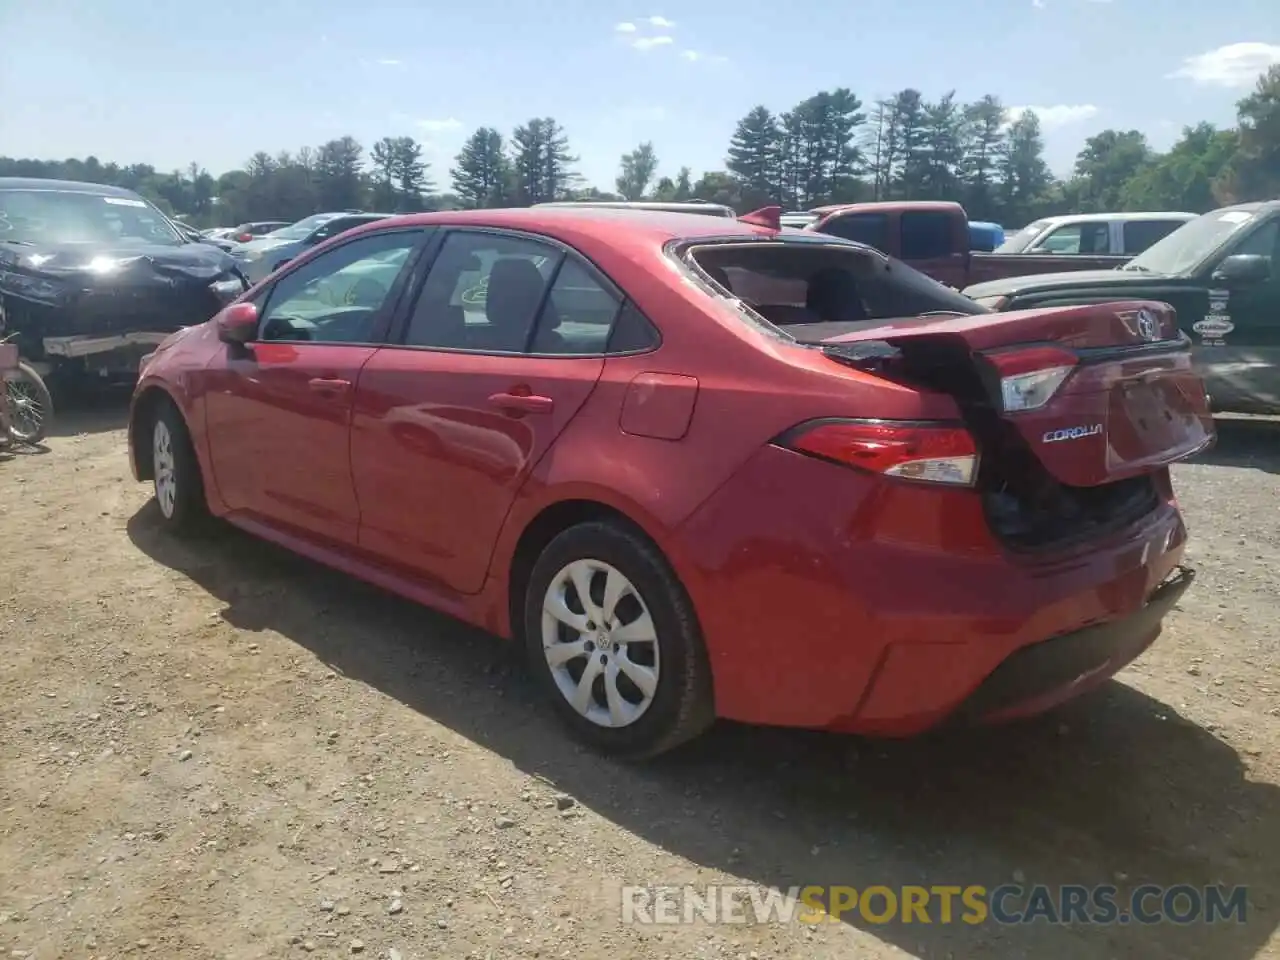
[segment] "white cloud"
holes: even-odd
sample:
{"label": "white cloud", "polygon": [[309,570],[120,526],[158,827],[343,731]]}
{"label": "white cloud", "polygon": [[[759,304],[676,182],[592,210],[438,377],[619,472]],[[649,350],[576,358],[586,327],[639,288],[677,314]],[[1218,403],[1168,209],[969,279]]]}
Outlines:
{"label": "white cloud", "polygon": [[685,60],[689,62],[720,63],[726,63],[728,58],[721,55],[714,55],[691,49],[685,49],[680,52],[680,56]]}
{"label": "white cloud", "polygon": [[637,31],[637,26],[631,22],[619,22],[614,28],[616,32],[623,33],[633,33]]}
{"label": "white cloud", "polygon": [[1261,74],[1274,64],[1280,63],[1280,45],[1257,42],[1241,42],[1223,46],[1185,59],[1179,69],[1167,75],[1167,79],[1188,79],[1198,84],[1220,86],[1230,88],[1246,88],[1252,85]]}
{"label": "white cloud", "polygon": [[444,119],[419,119],[415,121],[416,126],[430,134],[452,131],[459,129],[462,125],[461,121],[451,117]]}
{"label": "white cloud", "polygon": [[661,46],[670,45],[673,41],[671,37],[667,36],[655,36],[651,37],[641,37],[634,40],[631,44],[636,50],[647,51],[656,47]]}
{"label": "white cloud", "polygon": [[1093,118],[1100,112],[1098,107],[1092,104],[1068,105],[1063,104],[1046,106],[1034,105],[1009,107],[1006,111],[1006,122],[1011,123],[1026,111],[1034,112],[1040,120],[1042,128],[1047,131],[1082,122]]}
{"label": "white cloud", "polygon": [[377,60],[376,63],[383,66],[397,66],[401,64],[402,60],[391,58],[383,58]]}
{"label": "white cloud", "polygon": [[652,26],[659,29],[671,29],[675,27],[675,23],[660,15],[655,15],[647,18],[647,22]]}

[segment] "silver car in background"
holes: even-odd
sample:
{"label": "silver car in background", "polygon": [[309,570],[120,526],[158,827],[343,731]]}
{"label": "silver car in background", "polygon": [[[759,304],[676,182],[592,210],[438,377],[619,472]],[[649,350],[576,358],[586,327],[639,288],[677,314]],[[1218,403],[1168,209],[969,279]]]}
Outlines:
{"label": "silver car in background", "polygon": [[251,284],[256,284],[280,267],[306,250],[352,228],[391,216],[383,213],[360,213],[340,212],[316,214],[239,246],[233,253]]}

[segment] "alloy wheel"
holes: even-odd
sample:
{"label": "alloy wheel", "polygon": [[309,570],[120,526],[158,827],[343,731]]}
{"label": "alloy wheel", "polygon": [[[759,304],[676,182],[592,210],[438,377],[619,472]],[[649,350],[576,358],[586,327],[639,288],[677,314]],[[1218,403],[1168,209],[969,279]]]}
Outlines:
{"label": "alloy wheel", "polygon": [[660,658],[655,626],[647,605],[632,582],[615,567],[598,560],[578,559],[564,566],[552,579],[545,594],[542,609],[542,646],[548,667],[561,694],[577,713],[595,725],[610,728],[628,727],[635,722],[650,708],[659,683]]}

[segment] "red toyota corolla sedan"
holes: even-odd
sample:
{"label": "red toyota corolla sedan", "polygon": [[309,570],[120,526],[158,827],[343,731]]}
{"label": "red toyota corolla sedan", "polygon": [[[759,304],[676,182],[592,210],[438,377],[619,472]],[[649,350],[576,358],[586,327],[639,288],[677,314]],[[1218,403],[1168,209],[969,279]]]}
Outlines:
{"label": "red toyota corolla sedan", "polygon": [[1186,537],[1167,468],[1214,440],[1204,392],[1168,305],[1135,301],[995,314],[865,245],[777,226],[776,208],[734,220],[679,213],[538,208],[412,215],[354,229],[290,263],[205,324],[175,333],[143,364],[128,431],[134,476],[152,482],[163,523],[179,532],[212,515],[302,554],[526,645],[538,680],[568,726],[598,748],[622,755],[653,756],[695,736],[716,718],[904,737],[953,720],[992,721],[1044,711],[1107,678],[1147,648],[1193,575],[1180,563]]}

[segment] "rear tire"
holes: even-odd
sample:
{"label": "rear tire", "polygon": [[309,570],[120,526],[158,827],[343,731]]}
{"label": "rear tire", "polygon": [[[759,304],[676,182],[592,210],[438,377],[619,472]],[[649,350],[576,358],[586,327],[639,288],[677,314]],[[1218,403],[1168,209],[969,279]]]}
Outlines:
{"label": "rear tire", "polygon": [[[532,670],[560,718],[575,736],[603,753],[629,759],[645,759],[667,752],[703,733],[715,720],[710,668],[692,603],[660,551],[644,537],[612,522],[588,522],[572,527],[551,540],[533,566],[524,598],[524,641]],[[585,604],[579,588],[589,595]]]}
{"label": "rear tire", "polygon": [[185,535],[203,528],[209,517],[202,476],[189,432],[179,410],[171,401],[165,400],[158,405],[148,436],[151,446],[153,482],[154,493],[164,527],[175,534]]}

